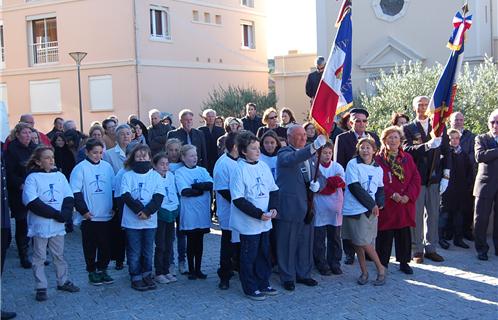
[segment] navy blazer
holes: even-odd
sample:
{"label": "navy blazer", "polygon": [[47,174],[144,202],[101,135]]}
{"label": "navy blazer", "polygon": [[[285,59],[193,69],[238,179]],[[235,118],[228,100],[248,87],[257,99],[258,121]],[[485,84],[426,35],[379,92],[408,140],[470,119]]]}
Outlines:
{"label": "navy blazer", "polygon": [[[334,161],[340,164],[343,168],[347,168],[347,164],[356,154],[356,145],[358,141],[357,137],[353,130],[351,130],[340,134],[336,137],[334,147]],[[379,138],[376,134],[372,132],[366,131],[365,133],[373,138],[375,140],[378,150],[380,147],[380,142]]]}
{"label": "navy blazer", "polygon": [[[204,137],[204,134],[200,131],[196,129],[192,128],[190,132],[190,137],[192,145],[196,146],[197,150],[198,161],[198,165],[207,168],[208,162],[207,158],[206,145]],[[176,138],[180,140],[183,144],[187,144],[188,139],[187,138],[187,133],[182,127],[168,132],[167,139]]]}
{"label": "navy blazer", "polygon": [[475,157],[478,163],[478,170],[473,192],[473,195],[477,197],[490,198],[494,198],[498,191],[498,144],[491,133],[478,135],[475,139]]}

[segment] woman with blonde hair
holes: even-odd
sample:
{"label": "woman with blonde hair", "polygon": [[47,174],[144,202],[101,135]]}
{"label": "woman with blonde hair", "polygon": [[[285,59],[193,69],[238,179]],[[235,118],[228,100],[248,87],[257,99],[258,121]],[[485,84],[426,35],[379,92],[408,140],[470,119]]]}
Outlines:
{"label": "woman with blonde hair", "polygon": [[287,137],[287,129],[278,125],[278,114],[276,109],[272,107],[273,108],[268,108],[264,111],[262,121],[264,125],[257,130],[256,135],[260,140],[264,133],[272,129],[277,135],[286,139]]}

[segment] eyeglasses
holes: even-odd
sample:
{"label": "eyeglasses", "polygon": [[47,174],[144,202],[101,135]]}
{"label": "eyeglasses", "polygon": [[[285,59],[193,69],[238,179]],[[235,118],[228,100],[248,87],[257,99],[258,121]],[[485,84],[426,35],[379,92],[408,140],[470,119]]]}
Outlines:
{"label": "eyeglasses", "polygon": [[273,120],[279,118],[276,116],[272,116],[274,117],[268,117],[269,120]]}
{"label": "eyeglasses", "polygon": [[361,120],[357,119],[353,121],[355,122],[359,122],[368,123],[368,120],[367,119]]}
{"label": "eyeglasses", "polygon": [[492,125],[494,125],[498,123],[498,121],[490,121],[489,123]]}

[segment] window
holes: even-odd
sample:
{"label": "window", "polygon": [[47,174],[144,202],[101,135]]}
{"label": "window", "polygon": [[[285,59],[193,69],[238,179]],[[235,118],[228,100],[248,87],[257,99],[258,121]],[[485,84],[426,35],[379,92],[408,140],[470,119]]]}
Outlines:
{"label": "window", "polygon": [[192,13],[192,17],[193,21],[199,21],[199,12],[197,10],[193,10]]}
{"label": "window", "polygon": [[150,10],[150,24],[151,30],[150,32],[151,38],[165,40],[171,40],[170,28],[169,13],[169,9],[165,7],[152,7]]}
{"label": "window", "polygon": [[216,15],[215,18],[215,23],[219,25],[223,24],[222,23],[222,19],[221,15]]}
{"label": "window", "polygon": [[392,22],[402,17],[406,14],[408,4],[410,0],[372,0],[372,5],[375,13],[378,18],[385,21]]}
{"label": "window", "polygon": [[102,76],[90,76],[89,79],[90,105],[91,111],[96,111],[113,110],[113,100],[112,79],[112,75],[104,75]]}
{"label": "window", "polygon": [[255,47],[255,43],[254,38],[255,40],[254,31],[254,22],[244,21],[241,23],[242,39],[242,46],[243,48],[247,48],[254,49]]}
{"label": "window", "polygon": [[241,5],[244,6],[253,8],[254,6],[254,0],[241,0]]}
{"label": "window", "polygon": [[204,22],[207,23],[211,23],[210,13],[206,12],[204,14]]}
{"label": "window", "polygon": [[45,18],[28,21],[31,38],[30,50],[31,56],[31,61],[32,65],[36,64],[51,63],[58,62],[58,49],[57,26],[56,18],[54,16],[49,18]]}
{"label": "window", "polygon": [[60,79],[50,79],[52,80],[29,81],[30,93],[30,97],[31,113],[56,113],[62,111],[61,100]]}

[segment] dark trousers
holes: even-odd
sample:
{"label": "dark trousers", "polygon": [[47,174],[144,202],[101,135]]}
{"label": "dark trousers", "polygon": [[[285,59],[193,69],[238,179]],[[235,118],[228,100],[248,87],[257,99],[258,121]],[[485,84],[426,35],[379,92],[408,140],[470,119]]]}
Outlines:
{"label": "dark trousers", "polygon": [[315,227],[314,236],[313,254],[315,265],[319,270],[323,270],[335,267],[335,268],[340,267],[340,261],[342,258],[341,233],[341,227],[339,226],[326,225],[326,226]]}
{"label": "dark trousers", "polygon": [[264,233],[253,235],[240,235],[240,243],[241,247],[240,258],[240,270],[239,274],[242,287],[245,294],[252,294],[257,290],[267,289],[270,286],[269,281],[271,274],[270,247],[269,236],[269,232],[262,232]]}
{"label": "dark trousers", "polygon": [[387,267],[391,256],[393,240],[395,244],[395,248],[396,260],[401,263],[408,263],[411,259],[411,236],[410,227],[405,227],[405,228],[389,230],[379,231],[378,232],[376,240],[376,251],[382,264]]}
{"label": "dark trousers", "polygon": [[20,219],[16,218],[15,221],[16,221],[15,226],[15,237],[16,245],[18,250],[19,258],[22,259],[27,258],[29,245],[29,238],[27,237],[28,229],[27,220],[26,218]]}
{"label": "dark trousers", "polygon": [[474,215],[474,205],[475,199],[473,196],[469,196],[469,201],[465,205],[465,209],[463,213],[463,230],[464,236],[471,235],[472,235],[473,231]]}
{"label": "dark trousers", "polygon": [[187,236],[187,256],[189,272],[191,275],[196,273],[201,272],[201,268],[203,251],[203,244],[204,230],[189,230],[185,232]]}
{"label": "dark trousers", "polygon": [[156,275],[165,275],[169,273],[169,267],[171,262],[170,258],[174,236],[175,228],[174,222],[167,222],[158,220],[158,226],[156,231],[155,242],[155,248],[154,261],[155,271]]}
{"label": "dark trousers", "polygon": [[111,221],[94,221],[84,220],[81,224],[82,243],[87,272],[92,272],[106,270],[110,261],[110,239]]}
{"label": "dark trousers", "polygon": [[[176,231],[177,249],[177,253],[178,263],[184,262],[186,257],[186,236],[184,232],[180,230],[180,226],[179,215],[176,219]],[[170,259],[170,263],[174,263],[175,259],[174,260],[174,255],[173,244],[172,247]],[[176,239],[173,239],[173,243],[174,241]]]}
{"label": "dark trousers", "polygon": [[125,230],[121,226],[121,222],[122,214],[121,212],[114,215],[110,223],[110,248],[111,260],[115,260],[117,264],[118,263],[123,263],[125,259],[126,245],[126,234]]}
{"label": "dark trousers", "polygon": [[226,281],[230,280],[232,273],[233,269],[232,260],[234,252],[233,245],[231,241],[232,232],[229,230],[222,230],[221,242],[220,249],[220,266],[217,272],[219,277],[221,281]]}
{"label": "dark trousers", "polygon": [[353,257],[354,259],[355,253],[354,248],[351,240],[349,239],[343,239],[342,242],[343,246],[343,250],[347,258],[348,257]]}
{"label": "dark trousers", "polygon": [[3,273],[4,266],[6,255],[7,249],[9,248],[11,241],[11,232],[10,228],[2,228],[1,231],[1,273]]}
{"label": "dark trousers", "polygon": [[494,215],[493,238],[495,252],[498,252],[498,192],[494,198],[490,198],[476,197],[475,206],[475,221],[474,226],[475,246],[477,253],[487,253],[489,249],[487,242],[487,232],[489,221],[494,202]]}
{"label": "dark trousers", "polygon": [[464,211],[462,207],[461,209],[449,212],[447,211],[441,211],[439,218],[439,240],[445,239],[449,240],[453,237],[454,240],[462,240],[464,233],[463,225],[464,217]]}

